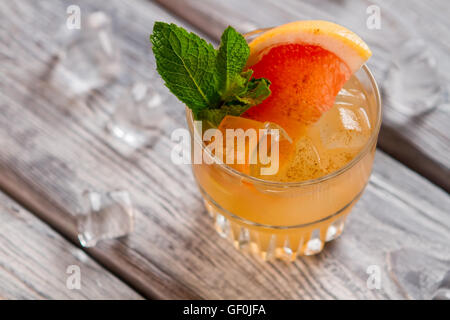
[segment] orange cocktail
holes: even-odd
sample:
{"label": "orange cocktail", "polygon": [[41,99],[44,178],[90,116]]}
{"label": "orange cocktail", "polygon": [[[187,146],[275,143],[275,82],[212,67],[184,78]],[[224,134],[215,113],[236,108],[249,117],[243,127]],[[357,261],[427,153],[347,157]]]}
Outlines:
{"label": "orange cocktail", "polygon": [[[280,152],[288,152],[288,156],[280,155],[283,160],[277,173],[266,177],[253,170],[245,170],[240,167],[218,163],[208,164],[193,164],[193,171],[204,199],[208,211],[215,220],[216,228],[221,235],[231,240],[237,248],[254,252],[264,259],[278,258],[293,260],[298,255],[311,255],[321,251],[325,242],[333,240],[341,234],[346,217],[362,193],[370,176],[381,119],[380,97],[375,81],[368,68],[364,65],[353,73],[345,83],[334,100],[333,104],[311,121],[290,122],[290,117],[273,119],[270,112],[253,116],[251,111],[243,115],[242,122],[245,128],[245,118],[261,121],[273,121],[282,126],[291,138],[289,151],[280,148]],[[192,114],[187,108],[187,119],[191,133],[192,145],[201,148],[205,151],[204,157],[215,157],[207,149],[200,132],[195,131]],[[305,117],[311,117],[312,112],[308,112]],[[277,92],[272,92],[273,96],[277,98]]]}

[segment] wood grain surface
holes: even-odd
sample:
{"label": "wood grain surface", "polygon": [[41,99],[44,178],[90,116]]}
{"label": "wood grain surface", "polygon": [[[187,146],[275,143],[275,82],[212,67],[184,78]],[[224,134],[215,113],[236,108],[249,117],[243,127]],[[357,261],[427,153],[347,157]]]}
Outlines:
{"label": "wood grain surface", "polygon": [[[44,223],[4,194],[0,192],[0,299],[138,299],[142,298],[137,293],[106,270],[84,252],[66,240]],[[67,280],[74,272],[67,268],[71,266],[78,266],[80,273],[81,287],[69,289],[66,284]]]}
{"label": "wood grain surface", "polygon": [[[222,32],[226,26],[231,25],[243,33],[260,28],[275,26],[297,20],[329,20],[343,25],[354,31],[366,41],[373,52],[368,64],[374,74],[383,96],[384,120],[379,139],[379,147],[411,168],[446,190],[450,192],[450,130],[448,126],[450,119],[450,103],[449,99],[450,81],[450,61],[449,56],[450,44],[446,37],[442,38],[450,29],[448,14],[450,10],[450,2],[441,0],[423,1],[419,0],[381,1],[333,1],[261,0],[256,2],[249,0],[232,0],[228,1],[214,0],[156,0],[162,5],[188,21],[214,39],[219,40]],[[400,93],[392,92],[393,88],[386,80],[387,73],[392,67],[392,60],[405,43],[413,39],[423,40],[430,55],[435,61],[440,78],[439,82],[442,88],[439,101],[432,110],[410,115],[393,106],[392,101]],[[367,29],[366,22],[368,15],[365,9],[374,4],[380,7],[381,29]],[[427,75],[414,74],[418,79]]]}
{"label": "wood grain surface", "polygon": [[[176,166],[170,160],[170,153],[174,144],[169,137],[173,129],[185,126],[183,106],[164,88],[156,74],[148,40],[154,20],[170,21],[199,32],[151,1],[108,1],[107,13],[114,17],[114,31],[122,51],[123,74],[118,82],[94,92],[85,99],[70,99],[65,92],[47,83],[45,76],[57,45],[52,38],[66,19],[65,9],[72,1],[48,2],[22,1],[0,3],[0,30],[11,30],[2,34],[0,45],[1,58],[0,71],[0,186],[39,217],[68,238],[75,241],[76,231],[74,217],[80,206],[80,195],[86,189],[103,191],[121,188],[129,191],[137,211],[135,232],[124,239],[105,241],[86,252],[146,297],[166,299],[188,298],[287,299],[383,299],[408,298],[407,289],[402,288],[393,276],[388,260],[390,254],[409,247],[426,256],[431,255],[450,268],[450,218],[448,212],[450,201],[447,193],[381,151],[377,153],[373,175],[364,195],[353,211],[346,230],[341,238],[330,245],[318,256],[301,258],[294,263],[274,262],[266,263],[234,250],[232,246],[217,235],[204,208],[188,165]],[[104,129],[119,95],[124,92],[129,79],[150,82],[165,99],[164,104],[167,109],[159,139],[154,145],[134,151],[125,150],[123,144],[107,134]],[[381,269],[382,285],[380,291],[367,288],[367,267],[377,265]],[[105,7],[101,1],[78,1],[83,14]],[[435,271],[437,278],[444,277],[440,268]]]}

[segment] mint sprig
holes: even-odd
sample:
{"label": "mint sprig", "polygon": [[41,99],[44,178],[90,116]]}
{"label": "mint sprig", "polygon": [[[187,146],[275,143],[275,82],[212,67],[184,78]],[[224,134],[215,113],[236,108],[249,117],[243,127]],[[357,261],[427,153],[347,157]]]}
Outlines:
{"label": "mint sprig", "polygon": [[165,82],[170,91],[189,107],[193,112],[195,119],[208,121],[212,126],[218,126],[223,118],[227,115],[239,116],[251,107],[260,103],[270,95],[270,81],[263,78],[258,79],[252,78],[252,70],[243,71],[250,53],[249,47],[244,37],[231,27],[227,28],[222,35],[219,49],[215,50],[213,46],[193,33],[189,33],[184,29],[175,25],[162,22],[154,22],[153,34],[149,37],[153,45],[152,49],[156,60],[157,70]]}
{"label": "mint sprig", "polygon": [[222,98],[227,98],[242,93],[246,84],[243,78],[240,74],[244,67],[250,54],[250,50],[243,36],[236,32],[232,27],[226,28],[221,37],[221,41],[217,56],[216,63],[217,73],[219,81],[219,91]]}
{"label": "mint sprig", "polygon": [[153,47],[152,49],[156,59],[157,65],[157,70],[164,80],[166,85],[172,93],[193,110],[194,114],[208,106],[218,106],[220,98],[217,88],[218,79],[215,70],[216,60],[217,54],[213,46],[193,33],[189,33],[184,29],[179,27],[174,24],[169,24],[161,22],[156,22],[153,29],[153,33],[150,37]]}

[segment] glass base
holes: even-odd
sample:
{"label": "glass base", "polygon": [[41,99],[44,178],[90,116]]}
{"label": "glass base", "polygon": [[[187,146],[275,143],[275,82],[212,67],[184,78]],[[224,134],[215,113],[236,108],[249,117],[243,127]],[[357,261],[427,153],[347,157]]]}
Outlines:
{"label": "glass base", "polygon": [[338,214],[333,216],[328,219],[304,227],[280,229],[248,225],[241,221],[228,217],[224,211],[208,200],[204,200],[207,211],[214,220],[216,230],[220,236],[232,242],[236,249],[253,254],[261,258],[265,261],[269,261],[275,259],[280,259],[286,261],[293,261],[299,256],[305,255],[307,256],[317,254],[322,251],[324,244],[337,238],[343,231],[346,218],[352,207],[350,207]]}

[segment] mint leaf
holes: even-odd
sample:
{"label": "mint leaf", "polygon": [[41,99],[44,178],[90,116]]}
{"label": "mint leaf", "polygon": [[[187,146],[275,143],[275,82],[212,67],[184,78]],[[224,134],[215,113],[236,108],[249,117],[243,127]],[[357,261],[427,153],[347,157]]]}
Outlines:
{"label": "mint leaf", "polygon": [[216,65],[218,74],[219,88],[222,99],[225,99],[230,96],[241,93],[244,89],[246,82],[240,75],[248,59],[250,52],[248,45],[244,37],[230,26],[226,28],[221,37],[221,41],[217,56]]}
{"label": "mint leaf", "polygon": [[264,101],[271,93],[269,88],[270,84],[270,80],[263,78],[253,78],[248,82],[247,91],[242,95],[237,97],[239,101],[252,106],[257,105]]}
{"label": "mint leaf", "polygon": [[159,73],[172,93],[193,110],[195,116],[199,110],[207,108],[213,108],[219,106],[220,96],[218,90],[218,83],[217,74],[215,66],[217,53],[213,46],[193,33],[189,33],[185,30],[173,24],[169,24],[161,22],[155,22],[152,35],[150,37],[153,47],[152,49],[156,59],[158,73]]}
{"label": "mint leaf", "polygon": [[217,51],[203,39],[175,25],[161,22],[155,22],[152,35],[149,37],[152,43],[158,71],[169,90],[191,109],[196,120],[204,120],[217,127],[226,115],[239,116],[251,107],[260,103],[270,95],[270,81],[264,78],[258,79],[252,78],[253,69],[243,71],[249,56],[250,51],[245,38],[230,26],[222,34],[220,46]]}
{"label": "mint leaf", "polygon": [[256,79],[254,78],[248,81],[248,73],[243,73],[242,79],[246,80],[246,90],[241,96],[234,96],[234,99],[226,102],[219,109],[202,109],[198,115],[199,119],[208,121],[210,125],[217,127],[225,116],[229,115],[234,116],[240,116],[251,107],[259,104],[269,96],[271,92],[269,88],[270,84],[269,80],[262,78]]}

